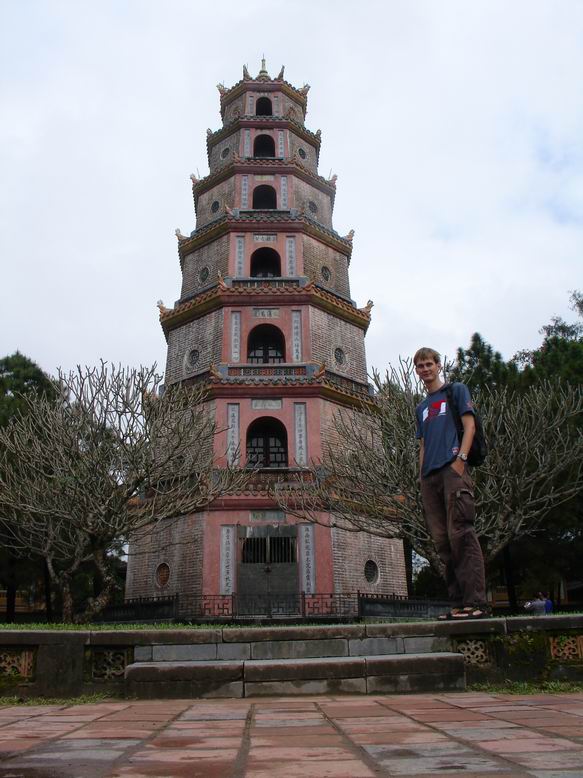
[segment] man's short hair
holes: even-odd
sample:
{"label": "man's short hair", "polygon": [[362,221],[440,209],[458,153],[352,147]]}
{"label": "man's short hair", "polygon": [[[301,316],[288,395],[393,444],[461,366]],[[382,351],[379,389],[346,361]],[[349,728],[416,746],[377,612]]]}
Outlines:
{"label": "man's short hair", "polygon": [[428,347],[422,347],[418,349],[413,358],[414,365],[416,366],[419,361],[424,360],[431,359],[437,364],[441,364],[441,357],[439,353],[433,349]]}

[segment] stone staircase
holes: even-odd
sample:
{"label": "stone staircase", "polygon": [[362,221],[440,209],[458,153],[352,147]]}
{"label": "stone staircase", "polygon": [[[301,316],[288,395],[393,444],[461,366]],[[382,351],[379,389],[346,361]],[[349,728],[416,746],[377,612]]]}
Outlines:
{"label": "stone staircase", "polygon": [[453,651],[452,635],[471,631],[472,625],[435,622],[424,622],[413,624],[384,624],[299,627],[198,629],[147,633],[148,641],[134,647],[134,662],[128,665],[125,672],[126,694],[141,698],[248,697],[279,695],[401,693],[417,692],[461,691],[465,689],[464,656]]}

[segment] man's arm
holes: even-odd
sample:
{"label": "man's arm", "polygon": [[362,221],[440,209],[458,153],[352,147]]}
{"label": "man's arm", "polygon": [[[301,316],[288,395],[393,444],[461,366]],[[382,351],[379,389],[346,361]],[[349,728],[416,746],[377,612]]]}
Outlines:
{"label": "man's arm", "polygon": [[[475,420],[472,413],[465,413],[461,418],[463,429],[463,434],[460,446],[460,453],[467,456],[471,447],[475,433]],[[457,458],[450,464],[456,472],[461,475],[464,469],[465,464],[461,459]]]}

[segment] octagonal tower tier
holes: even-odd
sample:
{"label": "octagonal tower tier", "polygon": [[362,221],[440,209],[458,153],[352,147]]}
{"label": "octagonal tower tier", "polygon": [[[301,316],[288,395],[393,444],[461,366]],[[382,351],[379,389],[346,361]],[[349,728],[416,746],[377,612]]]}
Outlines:
{"label": "octagonal tower tier", "polygon": [[188,237],[177,231],[182,281],[181,296],[172,309],[162,309],[160,320],[168,345],[166,383],[205,381],[210,387],[217,427],[226,431],[216,437],[215,454],[218,468],[228,459],[260,469],[246,493],[227,497],[201,512],[172,523],[172,528],[159,527],[130,549],[126,590],[128,598],[178,594],[181,616],[294,614],[322,596],[350,593],[407,594],[402,543],[301,521],[278,510],[266,492],[266,483],[313,461],[325,459],[327,447],[335,445],[334,414],[350,408],[352,413],[369,393],[364,338],[370,322],[370,304],[359,309],[350,298],[349,274],[353,232],[341,237],[331,226],[337,177],[328,180],[317,174],[321,135],[305,128],[308,86],[297,89],[283,79],[283,67],[277,78],[270,78],[264,62],[256,79],[244,68],[242,80],[228,90],[219,84],[222,129],[206,132],[210,174],[201,180],[191,175],[197,227]]}

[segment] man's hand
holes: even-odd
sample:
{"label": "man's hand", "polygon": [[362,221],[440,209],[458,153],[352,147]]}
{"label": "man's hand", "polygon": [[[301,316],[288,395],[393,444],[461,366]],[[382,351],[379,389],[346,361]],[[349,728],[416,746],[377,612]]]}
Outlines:
{"label": "man's hand", "polygon": [[465,467],[465,463],[460,459],[456,457],[456,459],[451,463],[451,467],[457,474],[461,476],[463,474]]}

